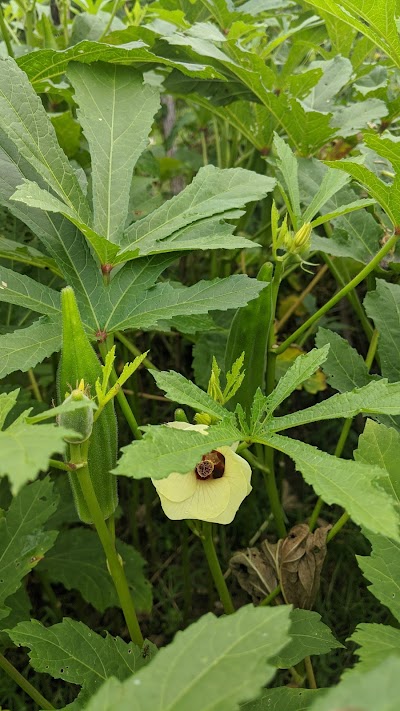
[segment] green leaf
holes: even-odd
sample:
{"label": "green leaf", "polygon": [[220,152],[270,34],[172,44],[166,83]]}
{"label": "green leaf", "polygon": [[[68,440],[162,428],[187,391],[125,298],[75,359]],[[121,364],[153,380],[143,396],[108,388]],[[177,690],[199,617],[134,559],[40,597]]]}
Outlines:
{"label": "green leaf", "polygon": [[317,494],[329,505],[336,504],[344,508],[355,522],[373,532],[391,537],[396,540],[400,540],[398,529],[398,517],[392,498],[380,488],[380,478],[382,471],[379,467],[368,465],[350,460],[344,460],[333,456],[319,450],[314,446],[279,435],[262,438],[263,442],[286,454],[294,460],[296,467],[302,474],[306,482],[312,486]]}
{"label": "green leaf", "polygon": [[325,694],[325,689],[312,690],[306,689],[300,689],[284,687],[265,690],[259,700],[249,702],[241,705],[241,711],[308,711],[312,702],[316,699],[320,699]]}
{"label": "green leaf", "polygon": [[352,65],[349,59],[336,55],[333,59],[313,62],[309,65],[309,69],[321,69],[322,75],[311,91],[301,102],[304,107],[308,110],[312,110],[324,113],[332,113],[335,109],[335,105],[332,99],[336,98],[340,91],[347,83],[350,79],[353,71]]}
{"label": "green leaf", "polygon": [[185,377],[174,371],[151,372],[159,388],[164,391],[169,399],[177,403],[187,405],[199,412],[204,412],[219,419],[223,418],[227,414],[225,409],[208,395],[208,394],[199,388],[192,382],[186,379]]}
{"label": "green leaf", "polygon": [[287,646],[275,657],[269,660],[279,668],[283,669],[287,669],[296,665],[307,656],[325,654],[333,649],[343,647],[334,637],[330,629],[321,620],[321,616],[317,613],[309,610],[295,609],[291,612],[290,618],[291,620],[290,634],[291,640]]}
{"label": "green leaf", "polygon": [[11,609],[6,618],[0,619],[0,649],[3,647],[7,648],[12,644],[8,634],[2,629],[5,628],[11,629],[14,627],[21,621],[28,621],[31,617],[31,602],[24,586],[20,586],[17,591],[7,598],[7,607]]}
{"label": "green leaf", "polygon": [[[320,217],[313,220],[311,224],[315,227],[337,218],[375,204],[375,200],[371,199],[360,199],[340,206],[331,212],[325,213]],[[333,239],[324,241],[324,238],[318,238],[322,241],[316,244],[325,244],[328,242],[331,246]],[[354,251],[360,251],[360,247],[357,243],[354,247]],[[356,259],[356,255],[351,252],[344,256],[351,256]],[[378,249],[374,249],[373,256],[377,250]],[[331,252],[328,248],[326,251]]]}
{"label": "green leaf", "polygon": [[340,392],[344,392],[358,388],[362,388],[372,380],[373,376],[369,375],[368,369],[364,360],[360,354],[343,338],[338,334],[333,331],[319,327],[316,337],[316,345],[320,348],[329,343],[330,347],[327,357],[321,368],[327,376],[327,380],[331,387]]}
{"label": "green leaf", "polygon": [[[239,703],[255,697],[266,682],[273,677],[273,666],[265,662],[288,642],[289,608],[284,605],[274,609],[258,608],[249,605],[241,608],[234,614],[216,619],[211,613],[205,615],[183,632],[178,632],[173,642],[158,653],[149,666],[118,687],[110,681],[91,701],[86,711],[150,711],[234,711],[239,709]],[[103,696],[108,700],[100,706]]]}
{"label": "green leaf", "polygon": [[400,436],[399,432],[392,428],[375,422],[371,420],[367,420],[364,431],[359,438],[357,450],[353,453],[356,461],[379,466],[387,476],[381,478],[381,484],[397,503],[400,503],[400,473],[398,469],[398,456],[400,441]]}
{"label": "green leaf", "polygon": [[383,536],[379,534],[375,535],[366,530],[365,532],[372,545],[372,552],[370,556],[357,556],[357,561],[364,575],[371,584],[368,587],[372,594],[384,605],[390,610],[396,619],[400,621],[400,543]]}
{"label": "green leaf", "polygon": [[81,127],[73,115],[71,109],[57,114],[50,114],[51,120],[56,132],[58,142],[69,159],[73,158],[79,152],[81,141]]}
{"label": "green leaf", "polygon": [[278,167],[282,174],[287,188],[291,203],[294,212],[297,217],[301,216],[300,199],[298,176],[298,167],[297,160],[292,151],[282,138],[280,138],[275,132],[274,137],[274,146],[279,158],[277,162]]}
{"label": "green leaf", "polygon": [[9,269],[0,265],[0,300],[9,303],[16,304],[30,310],[50,316],[57,317],[60,313],[60,296],[58,292],[32,278]]}
{"label": "green leaf", "polygon": [[[368,531],[364,531],[372,545],[372,552],[370,556],[363,557],[357,556],[358,562],[365,576],[373,584],[368,588],[380,601],[388,607],[396,618],[400,621],[400,547],[398,543],[381,535],[374,535]],[[380,484],[398,505],[400,498],[400,482],[398,470],[398,457],[400,434],[395,430],[368,420],[365,429],[359,440],[358,448],[354,454],[356,460],[368,465],[379,466],[382,472]]]}
{"label": "green leaf", "polygon": [[121,301],[113,311],[112,315],[104,325],[106,331],[144,328],[148,329],[155,326],[159,321],[170,320],[175,316],[186,315],[205,314],[213,310],[224,310],[236,308],[244,305],[256,297],[260,291],[265,285],[255,279],[251,279],[245,275],[235,275],[222,279],[215,279],[211,281],[200,281],[191,287],[173,286],[167,282],[158,284],[149,291],[132,291],[128,300]]}
{"label": "green leaf", "polygon": [[118,251],[118,247],[109,242],[90,227],[89,221],[81,218],[73,206],[71,207],[61,200],[56,197],[46,190],[41,188],[35,183],[31,181],[27,181],[22,185],[18,186],[15,192],[10,199],[16,201],[45,212],[52,212],[59,213],[70,220],[85,236],[88,240],[102,264],[103,263],[111,263]]}
{"label": "green leaf", "polygon": [[83,223],[90,224],[90,209],[74,172],[57,141],[55,131],[48,117],[41,101],[33,89],[25,73],[19,69],[16,63],[11,58],[0,58],[0,126],[24,158],[29,161],[34,168],[69,208],[75,211]]}
{"label": "green leaf", "polygon": [[400,659],[392,658],[367,673],[360,673],[356,671],[349,674],[335,687],[327,691],[326,695],[320,698],[310,707],[309,711],[331,711],[353,707],[360,711],[398,711],[398,702],[400,695]]}
{"label": "green leaf", "polygon": [[385,103],[379,99],[371,98],[364,101],[359,101],[353,105],[340,107],[336,109],[330,123],[332,127],[337,127],[336,136],[347,137],[352,136],[360,130],[367,128],[369,124],[385,117],[388,113],[388,109]]}
{"label": "green leaf", "polygon": [[61,623],[46,628],[37,620],[19,623],[9,634],[16,645],[30,647],[29,655],[31,664],[36,671],[48,673],[54,678],[82,686],[78,699],[80,705],[85,704],[107,678],[113,677],[122,680],[132,675],[147,663],[140,649],[132,643],[127,644],[121,638],[108,635],[104,638],[92,631],[84,624],[65,617]]}
{"label": "green leaf", "polygon": [[6,429],[0,432],[0,450],[2,454],[0,461],[0,475],[8,475],[12,489],[15,493],[27,481],[34,478],[39,471],[47,471],[49,459],[53,453],[61,453],[65,451],[66,444],[63,438],[69,432],[64,428],[53,425],[27,425],[19,418]]}
{"label": "green leaf", "polygon": [[323,18],[329,38],[331,42],[332,49],[332,53],[336,55],[339,54],[348,58],[352,49],[354,40],[357,33],[356,30],[337,18],[330,15],[320,10],[319,14]]}
{"label": "green leaf", "polygon": [[365,298],[364,303],[367,314],[374,321],[375,327],[379,332],[378,349],[380,360],[382,375],[392,381],[396,381],[400,380],[400,285],[396,284],[391,284],[383,280],[376,280],[376,290],[369,292]]}
{"label": "green leaf", "polygon": [[162,272],[176,259],[176,255],[167,255],[163,254],[140,258],[121,267],[112,278],[110,284],[100,300],[96,308],[102,327],[111,322],[115,322],[128,315],[131,302],[145,294],[155,283]]}
{"label": "green leaf", "polygon": [[[392,656],[396,656],[400,657],[400,630],[387,625],[370,623],[361,623],[357,627],[350,640],[356,643],[360,647],[354,652],[359,658],[356,668],[357,672],[364,672],[369,671]],[[351,672],[346,673],[351,674]]]}
{"label": "green leaf", "polygon": [[78,117],[89,145],[92,169],[93,213],[93,230],[112,242],[119,243],[127,219],[129,198],[133,169],[139,156],[146,147],[154,116],[160,106],[159,92],[156,88],[143,84],[143,77],[128,67],[101,64],[87,65],[74,63],[69,65],[68,76],[75,90],[75,99],[79,106]]}
{"label": "green leaf", "polygon": [[[258,247],[257,243],[238,235],[232,234],[235,228],[234,224],[225,223],[220,216],[203,219],[197,222],[193,222],[186,226],[179,229],[167,238],[151,242],[147,246],[142,244],[140,251],[140,255],[155,254],[186,251],[216,249],[241,249]],[[224,216],[233,219],[241,216],[242,210],[227,212]],[[123,255],[118,256],[115,261],[132,258],[136,252],[124,252]]]}
{"label": "green leaf", "polygon": [[[322,217],[314,219],[312,224],[315,226],[329,219],[333,220],[334,228],[332,236],[328,239],[319,236],[314,232],[312,238],[312,248],[324,251],[335,256],[348,256],[367,264],[374,257],[380,247],[380,241],[383,235],[383,229],[377,222],[372,215],[364,210],[359,210],[355,213],[345,214],[347,207],[360,202],[358,194],[347,185],[328,200],[320,209]],[[321,161],[313,160],[299,160],[299,179],[301,187],[301,198],[306,204],[310,203],[318,192],[323,181],[326,171],[331,169],[326,167]],[[335,214],[340,216],[333,217]]]}
{"label": "green leaf", "polygon": [[[395,177],[392,184],[383,182],[378,176],[366,167],[358,162],[354,162],[349,160],[342,160],[340,161],[325,161],[326,165],[336,169],[343,170],[349,174],[356,180],[367,187],[372,196],[378,201],[389,217],[395,226],[400,224],[400,209],[399,205],[400,185],[400,173]],[[370,135],[366,135],[364,140],[367,146],[391,162],[393,166],[394,170],[398,170],[400,162],[400,145],[388,138],[380,138]]]}
{"label": "green leaf", "polygon": [[0,258],[32,266],[36,266],[40,268],[49,269],[60,277],[61,273],[56,263],[52,259],[28,244],[24,244],[11,239],[6,238],[0,235]]}
{"label": "green leaf", "polygon": [[33,367],[56,351],[60,350],[61,342],[61,324],[43,317],[26,328],[22,329],[0,336],[0,378],[4,378],[7,375],[17,370],[24,372]]}
{"label": "green leaf", "polygon": [[27,205],[10,200],[16,189],[25,179],[43,182],[37,174],[19,155],[15,147],[4,135],[0,129],[0,143],[3,147],[0,151],[0,201],[19,219],[26,223],[31,231],[38,236],[47,251],[58,265],[66,281],[73,287],[78,299],[80,311],[83,319],[96,332],[99,326],[93,304],[98,302],[104,289],[101,273],[90,251],[89,245],[83,235],[63,216],[34,209]]}
{"label": "green leaf", "polygon": [[349,25],[362,34],[369,38],[373,44],[381,48],[384,52],[396,65],[400,67],[400,44],[396,27],[396,0],[341,0],[340,5],[334,0],[309,0],[309,4],[331,15],[336,19]]}
{"label": "green leaf", "polygon": [[[101,612],[110,607],[119,607],[120,603],[111,577],[108,571],[102,547],[97,535],[94,531],[82,528],[73,528],[60,533],[54,547],[40,564],[39,569],[46,572],[50,582],[62,583],[67,590],[75,589],[79,591],[84,599]],[[144,577],[143,568],[145,563],[140,554],[131,546],[117,539],[117,549],[124,562],[124,568],[130,590],[135,601],[135,608],[140,612],[150,612],[152,603],[151,587]]]}
{"label": "green leaf", "polygon": [[163,479],[172,472],[179,472],[183,474],[192,470],[202,455],[220,446],[230,445],[234,442],[241,439],[241,434],[236,426],[234,416],[227,416],[222,422],[214,426],[210,426],[205,434],[196,431],[175,429],[164,425],[148,427],[143,440],[135,441],[122,449],[123,454],[113,472],[118,475],[130,476],[137,479],[151,477],[155,479]]}
{"label": "green leaf", "polygon": [[18,395],[21,390],[17,389],[8,393],[0,393],[0,430],[2,429],[5,422],[7,416],[11,411],[15,405],[17,401]]}
{"label": "green leaf", "polygon": [[57,535],[56,531],[43,531],[43,525],[54,512],[56,508],[58,499],[53,493],[53,485],[47,477],[23,488],[13,500],[5,516],[0,519],[0,619],[8,617],[12,601],[9,598],[20,586],[23,579],[27,574],[43,557],[52,546]]}
{"label": "green leaf", "polygon": [[[296,358],[293,364],[280,379],[274,390],[266,399],[266,408],[269,415],[300,385],[312,375],[313,375],[322,363],[326,360],[329,350],[329,344],[320,349],[314,349],[307,353],[303,354]],[[275,418],[273,422],[280,421],[285,418]]]}
{"label": "green leaf", "polygon": [[72,61],[87,64],[100,61],[115,64],[121,64],[150,63],[175,67],[186,74],[207,78],[220,76],[217,70],[202,63],[180,61],[157,56],[153,54],[141,39],[133,42],[129,30],[114,34],[118,40],[117,45],[129,44],[129,46],[115,46],[111,44],[95,42],[85,40],[65,50],[43,49],[19,58],[18,64],[28,76],[35,90],[39,92],[46,89],[48,80],[54,80],[67,71],[68,63]]}
{"label": "green leaf", "polygon": [[[225,217],[239,216],[238,209],[253,201],[260,200],[273,190],[276,180],[240,168],[220,170],[211,164],[200,169],[190,185],[177,195],[154,211],[148,216],[132,224],[127,230],[121,243],[122,249],[118,259],[125,261],[129,252],[139,249],[139,254],[150,254],[160,241],[165,240],[182,228],[214,216]],[[192,248],[198,248],[194,237]],[[168,241],[164,246],[168,250]]]}
{"label": "green leaf", "polygon": [[306,210],[303,216],[304,222],[310,222],[312,219],[329,200],[341,189],[349,182],[349,177],[345,175],[335,173],[335,171],[330,170],[324,174],[321,185]]}
{"label": "green leaf", "polygon": [[360,413],[394,415],[400,414],[400,383],[388,383],[386,379],[371,382],[365,386],[352,391],[334,395],[330,398],[315,405],[285,416],[274,418],[268,425],[275,431],[286,429],[310,422],[339,418],[350,418]]}

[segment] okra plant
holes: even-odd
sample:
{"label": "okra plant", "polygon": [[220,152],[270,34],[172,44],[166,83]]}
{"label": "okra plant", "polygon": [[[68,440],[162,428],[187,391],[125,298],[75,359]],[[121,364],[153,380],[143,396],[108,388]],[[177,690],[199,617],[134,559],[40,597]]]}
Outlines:
{"label": "okra plant", "polygon": [[399,547],[400,297],[398,243],[400,232],[400,144],[398,140],[400,46],[396,0],[321,2],[191,0],[127,3],[63,2],[3,3],[0,7],[0,497],[0,708],[129,711],[328,710],[353,707],[364,711],[397,710],[399,694]]}

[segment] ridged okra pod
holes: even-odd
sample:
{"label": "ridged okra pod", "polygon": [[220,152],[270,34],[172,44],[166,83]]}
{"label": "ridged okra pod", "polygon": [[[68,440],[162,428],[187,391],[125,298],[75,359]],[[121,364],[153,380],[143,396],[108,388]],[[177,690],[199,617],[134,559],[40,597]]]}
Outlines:
{"label": "ridged okra pod", "polygon": [[[59,402],[63,402],[71,388],[76,388],[82,379],[93,395],[97,379],[102,377],[101,365],[83,327],[74,293],[72,287],[67,287],[61,291],[62,319],[62,346],[57,385]],[[104,519],[109,518],[115,510],[118,502],[117,487],[117,478],[109,472],[115,467],[117,456],[117,423],[113,401],[110,401],[94,423],[88,446],[88,470]],[[69,473],[70,481],[76,506],[80,519],[87,523],[93,523],[79,483],[79,470]],[[70,445],[68,445],[66,455],[68,462]]]}
{"label": "ridged okra pod", "polygon": [[273,320],[270,282],[273,274],[273,265],[267,261],[261,268],[257,276],[257,280],[266,282],[266,287],[259,294],[257,298],[252,300],[245,306],[237,310],[231,324],[225,354],[225,372],[229,371],[232,365],[241,354],[245,352],[244,363],[245,377],[243,382],[236,394],[230,401],[229,405],[234,408],[239,402],[245,410],[249,411],[255,393],[258,387],[264,392],[267,353],[269,335]]}

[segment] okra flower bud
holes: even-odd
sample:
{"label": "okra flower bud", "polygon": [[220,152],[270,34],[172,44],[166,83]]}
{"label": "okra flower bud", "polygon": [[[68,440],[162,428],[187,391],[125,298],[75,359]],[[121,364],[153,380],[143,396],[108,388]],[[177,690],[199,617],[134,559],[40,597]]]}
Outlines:
{"label": "okra flower bud", "polygon": [[71,444],[75,444],[85,442],[91,435],[93,427],[93,422],[94,416],[93,409],[90,405],[91,403],[90,398],[86,395],[81,387],[79,387],[71,392],[71,393],[64,401],[64,403],[84,401],[87,401],[88,405],[69,412],[61,413],[58,418],[59,425],[75,432],[75,435],[71,435],[64,437],[65,441]]}
{"label": "okra flower bud", "polygon": [[311,223],[305,223],[294,235],[294,237],[292,233],[287,233],[284,241],[284,245],[287,252],[297,255],[303,255],[308,251],[310,247],[312,227]]}

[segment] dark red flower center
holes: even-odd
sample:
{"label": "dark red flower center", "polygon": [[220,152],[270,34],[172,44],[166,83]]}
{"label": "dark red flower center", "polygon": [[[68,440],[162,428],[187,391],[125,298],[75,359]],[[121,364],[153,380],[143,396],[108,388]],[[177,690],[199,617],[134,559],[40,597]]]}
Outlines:
{"label": "dark red flower center", "polygon": [[213,479],[217,479],[223,476],[225,469],[225,457],[219,452],[213,449],[211,452],[202,456],[202,460],[195,467],[195,471],[197,479],[202,480]]}

